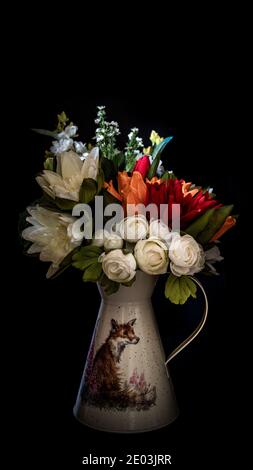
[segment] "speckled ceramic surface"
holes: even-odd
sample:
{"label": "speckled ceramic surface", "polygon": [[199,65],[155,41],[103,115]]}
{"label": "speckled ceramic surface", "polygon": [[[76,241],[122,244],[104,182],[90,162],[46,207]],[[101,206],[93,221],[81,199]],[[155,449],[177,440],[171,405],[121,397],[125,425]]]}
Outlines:
{"label": "speckled ceramic surface", "polygon": [[135,283],[130,287],[121,286],[117,293],[107,297],[99,285],[99,289],[102,299],[101,305],[95,329],[74,411],[76,418],[88,426],[97,429],[112,432],[141,432],[150,431],[165,426],[174,420],[178,414],[178,410],[169,374],[165,365],[165,356],[152,306],[150,299],[157,279],[142,272],[138,271]]}

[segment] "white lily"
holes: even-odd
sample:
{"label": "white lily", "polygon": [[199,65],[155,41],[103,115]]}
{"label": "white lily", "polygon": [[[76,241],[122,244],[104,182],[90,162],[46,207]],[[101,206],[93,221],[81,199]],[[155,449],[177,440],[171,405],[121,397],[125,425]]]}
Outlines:
{"label": "white lily", "polygon": [[36,178],[37,182],[41,186],[43,190],[53,198],[57,197],[79,202],[79,193],[82,183],[85,178],[91,178],[96,180],[97,176],[99,159],[99,151],[98,147],[94,147],[88,155],[86,159],[82,162],[78,154],[72,151],[64,152],[58,155],[57,156],[57,167],[56,172],[48,170],[44,170],[42,174]]}
{"label": "white lily", "polygon": [[73,249],[81,244],[82,240],[77,240],[73,238],[73,234],[71,228],[76,219],[72,216],[52,211],[37,205],[36,206],[27,208],[27,210],[30,215],[26,220],[32,225],[23,230],[22,237],[26,240],[33,242],[33,243],[28,250],[28,254],[40,253],[39,257],[41,261],[52,262],[46,276],[48,279],[58,270],[62,261]]}

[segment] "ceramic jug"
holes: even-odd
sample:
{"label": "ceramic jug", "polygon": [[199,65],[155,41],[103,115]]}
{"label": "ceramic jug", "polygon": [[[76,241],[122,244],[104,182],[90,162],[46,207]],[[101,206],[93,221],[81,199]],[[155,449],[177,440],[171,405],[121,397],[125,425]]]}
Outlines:
{"label": "ceramic jug", "polygon": [[98,430],[121,433],[137,433],[155,430],[171,423],[178,415],[178,408],[169,371],[167,367],[168,362],[194,339],[203,327],[206,320],[208,307],[205,291],[199,281],[194,279],[204,295],[205,301],[205,310],[200,323],[194,332],[166,359],[151,301],[151,297],[157,280],[157,276],[150,276],[138,270],[135,282],[129,288],[121,285],[117,293],[107,296],[99,284],[98,288],[101,296],[101,304],[81,383],[74,411],[75,417],[87,426]]}

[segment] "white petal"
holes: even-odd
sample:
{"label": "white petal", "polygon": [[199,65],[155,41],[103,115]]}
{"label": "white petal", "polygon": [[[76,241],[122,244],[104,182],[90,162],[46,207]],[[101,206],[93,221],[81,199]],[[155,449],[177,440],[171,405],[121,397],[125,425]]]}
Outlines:
{"label": "white petal", "polygon": [[58,164],[59,162],[60,173],[63,178],[64,179],[80,173],[82,167],[82,163],[79,157],[75,152],[71,151],[67,152],[64,152],[58,156],[57,161]]}
{"label": "white petal", "polygon": [[42,247],[42,246],[36,243],[33,243],[30,247],[27,252],[29,254],[39,253],[41,251]]}

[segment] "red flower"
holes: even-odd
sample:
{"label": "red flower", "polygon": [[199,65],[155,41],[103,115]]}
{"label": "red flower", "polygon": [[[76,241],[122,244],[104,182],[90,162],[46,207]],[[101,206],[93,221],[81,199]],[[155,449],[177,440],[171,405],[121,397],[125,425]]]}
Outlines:
{"label": "red flower", "polygon": [[145,178],[149,170],[150,166],[150,161],[148,156],[146,155],[145,155],[139,159],[136,163],[134,167],[133,171],[137,171]]}
{"label": "red flower", "polygon": [[153,203],[157,205],[159,207],[160,204],[165,204],[168,202],[167,187],[167,182],[164,180],[159,179],[156,177],[154,177],[150,180],[152,181],[146,180],[146,184],[148,189],[149,195],[148,203]]}
{"label": "red flower", "polygon": [[149,191],[149,198],[148,203],[154,203],[158,206],[161,204],[168,204],[168,220],[170,227],[172,222],[172,204],[180,204],[180,214],[181,228],[183,229],[187,227],[191,221],[198,217],[211,208],[221,206],[218,201],[212,198],[208,191],[204,192],[202,189],[188,192],[185,189],[185,181],[176,179],[160,180],[156,177],[146,183]]}

